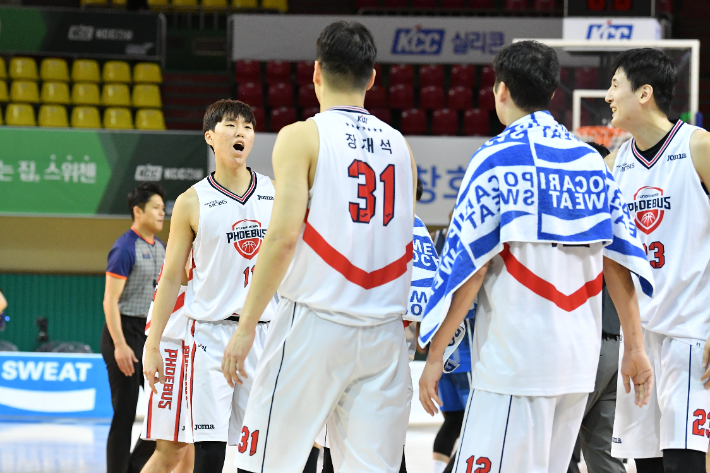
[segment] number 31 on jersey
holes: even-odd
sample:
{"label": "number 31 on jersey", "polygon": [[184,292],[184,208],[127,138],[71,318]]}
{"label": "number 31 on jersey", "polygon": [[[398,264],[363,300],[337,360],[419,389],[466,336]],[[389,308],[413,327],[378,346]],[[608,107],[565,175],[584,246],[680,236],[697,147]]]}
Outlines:
{"label": "number 31 on jersey", "polygon": [[[369,164],[363,161],[355,159],[348,167],[348,176],[357,179],[361,176],[365,176],[365,183],[358,184],[358,192],[357,197],[365,200],[366,204],[364,208],[358,203],[349,202],[349,211],[353,222],[369,224],[376,213],[376,198],[375,194],[377,183],[375,172]],[[389,164],[379,175],[379,181],[382,182],[384,190],[383,221],[385,227],[394,217],[395,167],[393,164]]]}

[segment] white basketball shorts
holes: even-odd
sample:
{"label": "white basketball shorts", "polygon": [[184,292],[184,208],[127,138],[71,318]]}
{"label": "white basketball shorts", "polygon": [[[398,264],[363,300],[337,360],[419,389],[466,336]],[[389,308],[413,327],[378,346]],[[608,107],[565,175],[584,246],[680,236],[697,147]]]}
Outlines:
{"label": "white basketball shorts", "polygon": [[566,473],[584,414],[588,393],[576,393],[549,397],[535,396],[531,397],[507,395],[475,389],[470,394],[460,439],[460,444],[453,473],[520,473]]}
{"label": "white basketball shorts", "polygon": [[190,423],[190,417],[187,374],[190,368],[190,347],[182,340],[176,340],[163,337],[160,342],[160,352],[163,358],[164,368],[164,384],[156,383],[157,394],[153,393],[148,384],[147,380],[144,380],[144,391],[147,395],[148,406],[142,429],[141,438],[148,440],[163,440],[188,443],[192,442],[192,429]]}
{"label": "white basketball shorts", "polygon": [[[625,393],[621,376],[617,382],[617,401],[612,443],[612,456],[619,458],[646,458],[661,457],[663,449],[688,449],[707,452],[710,433],[710,391],[705,389],[700,379],[703,373],[702,362],[704,342],[697,341],[692,344],[644,329],[645,349],[654,370],[654,384],[648,405],[640,408],[635,405],[633,387],[629,394]],[[620,347],[620,363],[624,348],[623,340]]]}
{"label": "white basketball shorts", "polygon": [[399,473],[407,429],[412,388],[403,324],[400,319],[377,326],[353,327],[325,320],[306,306],[282,298],[271,325],[269,337],[258,367],[244,422],[244,432],[250,436],[249,448],[239,449],[234,464],[245,471],[263,473],[301,473],[315,439],[327,421],[327,442],[331,449],[335,471],[342,473]]}
{"label": "white basketball shorts", "polygon": [[192,357],[192,366],[187,378],[190,392],[191,421],[194,442],[207,441],[227,442],[230,446],[242,442],[241,430],[248,398],[255,378],[255,371],[258,360],[262,353],[269,323],[261,323],[257,325],[254,343],[245,361],[245,368],[248,378],[242,380],[243,384],[230,387],[220,369],[226,345],[238,326],[236,321],[203,322],[191,320],[186,341],[190,346]]}

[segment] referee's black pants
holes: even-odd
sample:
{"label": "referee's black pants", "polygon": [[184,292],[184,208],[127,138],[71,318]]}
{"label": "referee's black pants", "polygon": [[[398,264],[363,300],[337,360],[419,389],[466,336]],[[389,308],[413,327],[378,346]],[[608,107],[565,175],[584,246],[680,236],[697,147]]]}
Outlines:
{"label": "referee's black pants", "polygon": [[127,343],[139,361],[134,366],[135,370],[133,375],[128,377],[121,372],[114,357],[115,346],[106,325],[103,328],[100,345],[102,355],[106,364],[111,393],[111,399],[114,413],[107,441],[106,451],[107,473],[138,473],[151,456],[155,448],[155,442],[145,441],[139,439],[132,453],[130,452],[132,427],[135,419],[139,390],[143,385],[143,377],[142,356],[146,339],[145,330],[146,318],[121,315],[121,322],[123,333]]}

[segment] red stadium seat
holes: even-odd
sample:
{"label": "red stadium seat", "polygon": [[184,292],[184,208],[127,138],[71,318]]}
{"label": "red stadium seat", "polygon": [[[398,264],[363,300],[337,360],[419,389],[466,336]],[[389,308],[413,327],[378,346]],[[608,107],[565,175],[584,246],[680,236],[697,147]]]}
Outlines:
{"label": "red stadium seat", "polygon": [[483,9],[490,9],[494,8],[493,0],[469,0],[469,4],[470,8]]}
{"label": "red stadium seat", "polygon": [[673,14],[674,9],[673,6],[673,0],[657,0],[656,5],[656,12],[658,13],[662,13]]}
{"label": "red stadium seat", "polygon": [[505,9],[508,10],[518,10],[516,11],[524,10],[528,8],[528,4],[527,0],[506,0],[505,3]]}
{"label": "red stadium seat", "polygon": [[421,109],[427,110],[440,109],[444,107],[444,90],[438,86],[429,86],[427,87],[423,87],[420,91],[419,98],[419,105]]}
{"label": "red stadium seat", "polygon": [[248,104],[253,107],[256,106],[263,106],[263,90],[262,86],[260,82],[251,82],[249,83],[243,83],[238,86],[238,98],[239,100]]}
{"label": "red stadium seat", "polygon": [[383,6],[387,8],[405,8],[409,6],[408,4],[408,0],[384,0],[384,4]]}
{"label": "red stadium seat", "polygon": [[244,60],[236,61],[235,70],[235,79],[238,84],[253,82],[261,82],[260,64],[258,61]]}
{"label": "red stadium seat", "polygon": [[366,91],[365,102],[365,106],[368,110],[371,108],[387,108],[387,92],[383,86],[373,85],[370,90]]}
{"label": "red stadium seat", "polygon": [[368,111],[370,112],[370,113],[379,119],[386,123],[390,124],[391,122],[391,112],[389,108],[375,108]]}
{"label": "red stadium seat", "polygon": [[314,107],[318,107],[319,103],[316,95],[314,90],[314,86],[311,82],[311,84],[305,85],[299,87],[298,96],[298,106],[305,108]]}
{"label": "red stadium seat", "polygon": [[569,79],[570,75],[569,68],[564,67],[560,67],[560,79],[561,83],[567,83]]}
{"label": "red stadium seat", "polygon": [[266,84],[273,84],[281,82],[287,83],[291,82],[291,63],[283,61],[268,61],[266,65]]}
{"label": "red stadium seat", "polygon": [[475,87],[475,77],[476,79],[475,67],[471,64],[457,64],[452,67],[451,72],[451,82],[450,86],[453,87],[461,86],[471,88]]}
{"label": "red stadium seat", "polygon": [[306,121],[305,120],[316,115],[316,114],[320,112],[320,108],[318,107],[310,107],[308,108],[304,108],[302,112],[302,120]]}
{"label": "red stadium seat", "polygon": [[400,133],[407,135],[421,135],[426,134],[427,126],[426,114],[422,110],[416,109],[410,109],[402,112]]}
{"label": "red stadium seat", "polygon": [[598,69],[590,67],[579,67],[575,69],[575,88],[580,89],[595,89],[599,88],[599,84]]}
{"label": "red stadium seat", "polygon": [[266,132],[265,114],[263,108],[257,107],[252,107],[252,111],[256,120],[256,124],[255,131],[260,132]]}
{"label": "red stadium seat", "polygon": [[534,10],[539,11],[552,11],[556,9],[556,0],[534,0],[534,4],[533,6]]}
{"label": "red stadium seat", "polygon": [[441,7],[443,8],[456,9],[465,8],[466,6],[466,1],[464,0],[442,0],[441,3]]}
{"label": "red stadium seat", "polygon": [[468,136],[488,136],[490,133],[489,113],[487,111],[483,111],[479,109],[471,109],[464,112],[464,134]]}
{"label": "red stadium seat", "polygon": [[389,87],[389,104],[391,108],[400,109],[408,109],[413,107],[414,101],[414,95],[412,86],[408,84],[400,84]]}
{"label": "red stadium seat", "polygon": [[412,7],[417,8],[436,8],[437,6],[437,1],[435,0],[412,0]]}
{"label": "red stadium seat", "polygon": [[492,86],[479,91],[478,102],[478,108],[485,111],[495,110],[495,100]]}
{"label": "red stadium seat", "polygon": [[400,65],[394,65],[390,66],[389,85],[405,84],[413,85],[414,75],[414,70],[412,64],[404,64]]}
{"label": "red stadium seat", "polygon": [[297,121],[296,112],[295,108],[287,107],[279,107],[271,110],[270,121],[270,130],[273,132],[277,132],[281,130],[284,126],[291,124]]}
{"label": "red stadium seat", "polygon": [[368,8],[376,8],[380,6],[380,1],[378,0],[356,0],[356,7],[357,9]]}
{"label": "red stadium seat", "polygon": [[305,85],[312,84],[314,67],[314,63],[311,61],[302,61],[297,63],[296,72],[296,81],[299,86]]}
{"label": "red stadium seat", "polygon": [[492,66],[483,66],[481,74],[481,81],[480,88],[491,87],[495,84],[495,75],[494,70]]}
{"label": "red stadium seat", "polygon": [[419,83],[420,87],[424,87],[433,86],[443,87],[444,75],[444,68],[440,65],[421,65],[419,71]]}
{"label": "red stadium seat", "polygon": [[293,88],[290,83],[278,83],[269,85],[268,90],[267,102],[270,107],[289,107],[293,106]]}
{"label": "red stadium seat", "polygon": [[459,86],[449,89],[448,94],[448,108],[455,110],[465,110],[473,107],[473,98],[472,89],[465,87]]}
{"label": "red stadium seat", "polygon": [[445,108],[434,111],[432,125],[432,130],[434,135],[445,135],[452,136],[458,134],[458,114],[456,111]]}
{"label": "red stadium seat", "polygon": [[566,95],[563,89],[558,88],[552,98],[549,105],[548,109],[551,111],[563,111],[567,109]]}

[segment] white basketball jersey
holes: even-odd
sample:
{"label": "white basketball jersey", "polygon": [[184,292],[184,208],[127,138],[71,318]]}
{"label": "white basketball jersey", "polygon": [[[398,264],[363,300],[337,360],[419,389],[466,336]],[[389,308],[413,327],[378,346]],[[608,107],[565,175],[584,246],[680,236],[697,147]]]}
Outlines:
{"label": "white basketball jersey", "polygon": [[413,191],[410,153],[403,137],[399,132],[361,108],[343,106],[330,109],[313,117],[319,131],[319,153],[314,182],[309,194],[308,211],[291,265],[279,289],[279,296],[307,305],[321,316],[346,325],[375,325],[387,322],[406,313],[408,292],[411,278],[413,239]]}
{"label": "white basketball jersey", "polygon": [[[274,188],[270,179],[249,169],[251,176],[250,186],[243,196],[236,195],[219,184],[211,174],[193,186],[198,195],[200,210],[198,231],[193,243],[193,264],[192,277],[189,281],[185,301],[185,316],[200,321],[219,321],[231,316],[240,316],[256,266],[259,251],[270,221],[274,196]],[[270,321],[274,304],[270,304],[262,316],[261,321]]]}
{"label": "white basketball jersey", "polygon": [[690,137],[697,127],[678,121],[655,156],[649,162],[638,152],[633,139],[623,144],[616,157],[613,174],[635,220],[639,237],[647,252],[647,257],[653,269],[656,291],[653,299],[644,296],[636,280],[642,324],[649,330],[679,339],[704,340],[710,331],[710,202],[701,186],[701,182],[691,159]]}

